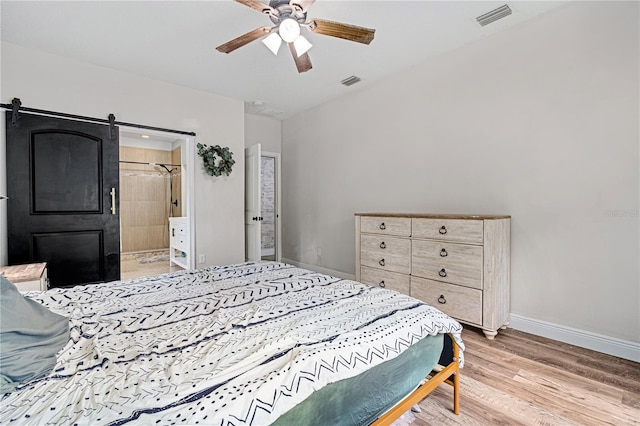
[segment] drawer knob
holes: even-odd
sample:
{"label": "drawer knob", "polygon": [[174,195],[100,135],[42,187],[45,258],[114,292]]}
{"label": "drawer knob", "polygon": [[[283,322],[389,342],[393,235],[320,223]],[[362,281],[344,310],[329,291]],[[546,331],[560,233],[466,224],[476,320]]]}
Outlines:
{"label": "drawer knob", "polygon": [[447,257],[448,255],[448,254],[445,248],[442,248],[440,252],[440,257]]}
{"label": "drawer knob", "polygon": [[445,226],[444,225],[439,229],[439,233],[443,235],[447,233],[447,230]]}
{"label": "drawer knob", "polygon": [[384,230],[386,229],[386,226],[384,222],[379,225],[379,229]]}
{"label": "drawer knob", "polygon": [[385,288],[386,284],[385,286],[385,283],[383,279],[379,284],[379,285],[381,288]]}
{"label": "drawer knob", "polygon": [[443,267],[438,273],[439,276],[442,277],[447,277],[447,274],[445,269]]}
{"label": "drawer knob", "polygon": [[446,304],[446,300],[444,296],[445,295],[439,295],[441,296],[437,299],[440,304]]}
{"label": "drawer knob", "polygon": [[379,261],[380,266],[385,266],[385,260],[384,258]]}
{"label": "drawer knob", "polygon": [[381,249],[385,249],[386,247],[386,245],[384,241],[382,243],[381,241],[380,247]]}

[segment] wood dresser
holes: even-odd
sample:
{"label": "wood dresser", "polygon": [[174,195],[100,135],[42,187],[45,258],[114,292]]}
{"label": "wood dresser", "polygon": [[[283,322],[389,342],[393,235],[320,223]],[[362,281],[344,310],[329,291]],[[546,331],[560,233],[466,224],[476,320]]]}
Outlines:
{"label": "wood dresser", "polygon": [[509,321],[510,303],[510,216],[498,215],[456,215],[357,213],[355,217],[356,261],[356,280],[367,284],[395,290],[415,297],[437,308],[461,322],[480,327],[488,339],[494,338],[500,328],[506,327]]}

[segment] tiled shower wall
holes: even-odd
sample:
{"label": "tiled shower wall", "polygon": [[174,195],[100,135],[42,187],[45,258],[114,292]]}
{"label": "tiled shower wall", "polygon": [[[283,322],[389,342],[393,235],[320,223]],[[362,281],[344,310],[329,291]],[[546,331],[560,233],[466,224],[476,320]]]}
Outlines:
{"label": "tiled shower wall", "polygon": [[261,159],[261,212],[263,219],[261,226],[261,238],[262,256],[273,255],[275,248],[275,159],[272,157],[263,157]]}
{"label": "tiled shower wall", "polygon": [[[162,167],[149,165],[120,163],[120,209],[121,251],[125,253],[161,249],[169,248],[168,218],[170,213],[169,174]],[[120,160],[133,161],[148,163],[180,164],[178,152],[178,163],[173,163],[174,154],[170,151],[120,146]],[[173,183],[174,199],[180,195],[180,168],[173,172]],[[181,202],[173,209],[174,216],[180,216]]]}

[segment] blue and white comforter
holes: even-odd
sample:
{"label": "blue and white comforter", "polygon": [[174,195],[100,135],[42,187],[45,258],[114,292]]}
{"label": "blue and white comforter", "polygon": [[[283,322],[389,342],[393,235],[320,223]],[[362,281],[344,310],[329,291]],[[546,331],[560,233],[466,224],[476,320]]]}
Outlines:
{"label": "blue and white comforter", "polygon": [[59,354],[56,367],[47,377],[20,387],[0,401],[0,416],[3,424],[72,425],[170,424],[267,425],[324,385],[358,374],[398,355],[421,338],[439,333],[451,333],[462,348],[459,323],[432,307],[400,294],[278,263],[260,263],[208,268],[128,281],[30,293],[30,297],[70,319],[71,339]]}

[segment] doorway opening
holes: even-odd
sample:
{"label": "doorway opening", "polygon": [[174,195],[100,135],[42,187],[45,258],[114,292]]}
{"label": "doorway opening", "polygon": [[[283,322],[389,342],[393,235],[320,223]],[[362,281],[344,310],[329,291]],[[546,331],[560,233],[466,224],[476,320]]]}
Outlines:
{"label": "doorway opening", "polygon": [[[165,273],[183,269],[170,260],[170,243],[169,224],[170,218],[188,217],[189,205],[188,193],[190,188],[188,175],[189,167],[187,163],[188,138],[183,138],[172,134],[150,133],[145,130],[120,130],[120,222],[121,244],[121,280]],[[184,259],[184,265],[188,267],[191,263],[191,259]]]}
{"label": "doorway opening", "polygon": [[261,259],[275,261],[276,259],[275,253],[276,243],[276,189],[275,168],[276,158],[263,155],[261,157],[261,213],[262,217],[261,226]]}
{"label": "doorway opening", "polygon": [[280,154],[262,151],[259,143],[245,149],[245,259],[249,261],[281,261],[281,240],[282,230],[280,217],[281,205],[281,176]]}
{"label": "doorway opening", "polygon": [[261,238],[261,260],[266,261],[280,261],[281,257],[281,233],[280,212],[281,208],[280,183],[280,154],[265,151],[261,151],[260,175],[261,179]]}

